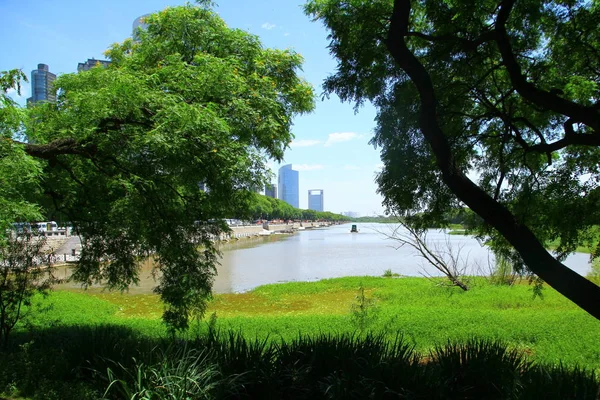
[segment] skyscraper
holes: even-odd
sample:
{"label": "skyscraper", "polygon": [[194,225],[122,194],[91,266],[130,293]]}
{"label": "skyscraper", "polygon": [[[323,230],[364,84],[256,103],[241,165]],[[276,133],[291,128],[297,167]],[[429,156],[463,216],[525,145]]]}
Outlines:
{"label": "skyscraper", "polygon": [[273,198],[277,198],[277,185],[273,184],[268,184],[266,185],[265,186],[265,196]]}
{"label": "skyscraper", "polygon": [[292,164],[282,166],[279,170],[278,183],[278,198],[286,202],[296,208],[299,208],[299,175],[298,171],[292,170]]}
{"label": "skyscraper", "polygon": [[314,189],[312,190],[308,190],[308,209],[322,212],[324,209],[324,191],[321,189]]}
{"label": "skyscraper", "polygon": [[132,25],[132,37],[136,40],[137,40],[137,36],[136,34],[139,28],[143,29],[141,30],[146,30],[148,26],[145,22],[145,18],[153,14],[149,13],[141,16],[135,19]]}
{"label": "skyscraper", "polygon": [[111,63],[111,61],[105,60],[98,60],[91,58],[93,59],[88,59],[87,61],[82,63],[78,63],[77,72],[86,71],[98,65],[102,65],[104,67],[108,67]]}
{"label": "skyscraper", "polygon": [[47,64],[38,64],[38,68],[31,73],[31,80],[32,96],[27,99],[27,103],[36,103],[41,101],[54,102],[56,101],[56,94],[53,88],[53,83],[56,78],[56,75],[50,72]]}

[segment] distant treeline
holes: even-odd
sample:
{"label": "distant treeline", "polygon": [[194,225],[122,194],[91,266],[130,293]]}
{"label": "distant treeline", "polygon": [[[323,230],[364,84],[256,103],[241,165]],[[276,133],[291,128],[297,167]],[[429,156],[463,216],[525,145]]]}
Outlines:
{"label": "distant treeline", "polygon": [[[457,208],[444,216],[447,225],[454,225],[471,226],[476,225],[480,218],[468,208]],[[376,223],[397,223],[401,217],[394,215],[380,215],[376,216],[367,216],[350,219],[353,222]],[[425,227],[437,228],[448,227],[428,223],[428,220],[424,214],[418,214],[411,217],[412,220],[421,220]]]}
{"label": "distant treeline", "polygon": [[310,210],[298,209],[281,200],[255,193],[249,206],[249,212],[254,220],[262,219],[269,220],[275,219],[292,220],[296,220],[300,219],[305,220],[349,221],[352,219],[342,215],[329,212],[321,212]]}
{"label": "distant treeline", "polygon": [[352,218],[352,222],[374,223],[397,223],[398,221],[398,217],[394,216],[385,216],[379,215],[381,216],[366,216],[362,217]]}

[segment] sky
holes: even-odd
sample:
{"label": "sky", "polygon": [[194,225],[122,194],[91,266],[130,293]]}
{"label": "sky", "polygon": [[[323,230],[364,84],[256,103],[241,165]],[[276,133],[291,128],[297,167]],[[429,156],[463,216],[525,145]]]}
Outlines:
{"label": "sky", "polygon": [[[285,155],[284,164],[290,164],[299,172],[300,208],[308,208],[308,189],[324,189],[324,210],[338,213],[348,211],[357,212],[363,215],[383,214],[382,197],[376,193],[375,174],[381,167],[379,150],[368,144],[375,126],[375,109],[369,104],[361,107],[356,114],[352,104],[342,103],[334,94],[327,98],[323,96],[322,81],[335,71],[337,63],[328,52],[327,30],[318,22],[314,22],[302,12],[303,1],[288,0],[219,0],[215,9],[230,27],[242,29],[259,36],[264,47],[293,50],[301,54],[305,61],[299,74],[313,85],[316,95],[316,107],[313,113],[296,117],[292,130],[295,138]],[[51,72],[59,74],[76,72],[77,64],[91,58],[104,59],[103,53],[113,42],[120,42],[131,35],[133,21],[141,15],[186,3],[174,0],[58,0],[52,1],[30,0],[0,0],[0,15],[2,19],[0,26],[0,71],[19,67],[29,76],[38,63],[48,64]],[[22,105],[31,94],[29,84],[25,84],[19,101]],[[279,166],[275,161],[270,163],[275,174]]]}

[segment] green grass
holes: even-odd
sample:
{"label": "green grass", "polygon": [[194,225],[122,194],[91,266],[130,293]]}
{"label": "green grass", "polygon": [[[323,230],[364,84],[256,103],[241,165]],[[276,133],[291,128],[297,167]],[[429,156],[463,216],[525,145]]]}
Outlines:
{"label": "green grass", "polygon": [[[490,285],[484,278],[475,278],[473,288],[465,293],[461,289],[438,287],[429,279],[407,277],[391,279],[372,277],[349,277],[315,282],[301,282],[267,285],[246,293],[216,295],[210,304],[206,315],[217,314],[217,327],[242,331],[248,337],[294,338],[299,332],[308,334],[353,332],[357,328],[352,321],[351,309],[361,285],[367,297],[374,300],[376,315],[369,326],[368,330],[394,335],[399,332],[407,337],[419,350],[424,351],[448,340],[464,340],[474,337],[500,339],[524,350],[534,358],[544,362],[574,364],[596,368],[600,365],[600,349],[597,345],[597,339],[600,335],[600,322],[578,308],[551,288],[543,289],[543,299],[533,297],[533,289],[526,284],[509,287]],[[104,292],[95,293],[56,291],[45,301],[52,304],[52,311],[34,318],[31,323],[38,328],[69,325],[87,326],[110,323],[133,328],[151,337],[164,337],[167,333],[160,321],[162,306],[156,295],[134,295]]]}
{"label": "green grass", "polygon": [[[485,278],[474,278],[472,289],[466,292],[459,289],[437,286],[434,281],[423,278],[346,277],[315,282],[301,282],[267,285],[246,293],[216,295],[208,308],[207,319],[193,324],[191,330],[176,340],[204,337],[209,330],[207,320],[213,314],[214,328],[221,332],[238,332],[248,340],[258,339],[268,343],[292,343],[300,337],[311,338],[351,335],[370,332],[392,341],[399,336],[428,362],[442,346],[450,346],[448,351],[456,351],[447,343],[474,343],[473,339],[501,342],[540,365],[547,365],[562,377],[561,368],[576,372],[564,379],[578,379],[575,365],[600,372],[600,349],[596,343],[600,333],[600,322],[579,309],[551,288],[544,288],[542,299],[533,297],[532,288],[523,283],[511,287],[490,285]],[[0,357],[0,370],[8,371],[0,379],[0,393],[11,399],[26,394],[25,398],[98,398],[109,381],[100,381],[90,368],[101,374],[121,363],[123,370],[133,372],[144,363],[155,362],[152,355],[173,341],[161,321],[162,306],[157,296],[124,294],[96,291],[57,291],[44,299],[38,299],[40,307],[52,306],[47,313],[32,312],[26,326],[17,327],[11,351]],[[357,326],[357,315],[361,301],[368,309],[367,326]],[[255,355],[249,354],[245,363],[253,364]],[[329,384],[341,390],[346,384],[341,380],[338,387],[328,380]],[[36,375],[41,368],[46,372],[41,376]],[[228,374],[244,373],[233,369]],[[238,343],[244,353],[246,344]],[[364,297],[358,294],[362,286]]]}
{"label": "green grass", "polygon": [[[587,245],[582,244],[577,246],[575,251],[581,253],[591,254],[593,250],[593,248],[588,245]],[[551,241],[546,244],[546,248],[549,250],[556,250],[558,247],[560,243],[560,239],[556,239],[552,241]]]}

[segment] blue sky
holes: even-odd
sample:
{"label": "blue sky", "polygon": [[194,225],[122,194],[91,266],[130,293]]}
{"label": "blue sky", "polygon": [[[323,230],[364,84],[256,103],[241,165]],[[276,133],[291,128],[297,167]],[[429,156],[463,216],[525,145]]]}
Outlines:
{"label": "blue sky", "polygon": [[[336,63],[327,50],[327,33],[320,23],[313,22],[302,13],[302,2],[286,0],[219,0],[215,9],[230,27],[241,28],[259,36],[264,47],[289,48],[301,54],[305,60],[301,75],[313,85],[318,96],[315,111],[311,114],[295,118],[293,130],[295,140],[285,154],[285,163],[300,171],[300,208],[307,208],[307,190],[312,189],[324,189],[325,209],[332,212],[353,211],[366,215],[382,212],[381,197],[376,194],[375,173],[380,166],[379,151],[368,144],[374,127],[375,109],[370,105],[363,106],[356,115],[351,104],[342,104],[336,96],[322,100],[321,84],[324,78],[336,68]],[[142,0],[76,0],[0,0],[0,13],[2,20],[0,35],[3,39],[0,51],[0,70],[22,68],[28,75],[40,63],[48,64],[51,72],[58,74],[76,72],[77,64],[89,58],[103,58],[103,53],[111,43],[121,41],[130,35],[134,19],[141,15],[185,3],[181,1]],[[19,101],[23,103],[30,94],[30,87],[26,85]],[[272,168],[276,171],[278,165],[272,163]]]}

